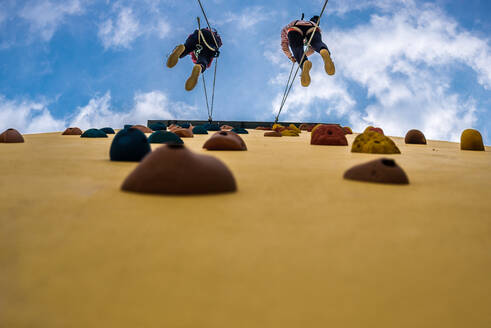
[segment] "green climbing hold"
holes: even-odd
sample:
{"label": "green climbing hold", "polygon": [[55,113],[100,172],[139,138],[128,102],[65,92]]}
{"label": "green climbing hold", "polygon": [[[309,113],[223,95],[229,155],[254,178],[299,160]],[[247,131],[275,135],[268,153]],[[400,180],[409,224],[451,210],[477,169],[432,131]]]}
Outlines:
{"label": "green climbing hold", "polygon": [[90,130],[86,130],[81,136],[83,138],[107,138],[107,134],[104,132],[98,129],[88,129]]}
{"label": "green climbing hold", "polygon": [[156,131],[148,138],[148,142],[150,143],[165,144],[184,144],[183,140],[178,136],[175,134],[171,132],[165,131]]}
{"label": "green climbing hold", "polygon": [[192,134],[196,134],[200,135],[198,134],[204,135],[206,134],[207,136],[208,132],[207,129],[203,126],[198,126],[194,127],[192,131],[194,133]]}

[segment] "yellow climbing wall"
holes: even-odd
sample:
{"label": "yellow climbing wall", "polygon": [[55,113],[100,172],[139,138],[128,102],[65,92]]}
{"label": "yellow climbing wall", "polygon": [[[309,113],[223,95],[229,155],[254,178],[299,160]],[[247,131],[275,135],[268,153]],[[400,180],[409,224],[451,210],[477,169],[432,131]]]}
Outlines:
{"label": "yellow climbing wall", "polygon": [[[57,134],[25,135],[26,144],[0,144],[0,327],[269,327],[491,327],[491,149],[481,152],[460,151],[458,143],[428,141],[428,146],[405,145],[402,138],[393,138],[402,155],[380,155],[351,153],[351,143],[356,135],[348,135],[349,147],[310,146],[310,133],[303,132],[298,138],[265,138],[262,131],[251,131],[243,136],[249,150],[245,152],[208,152],[200,148],[209,136],[199,135],[184,141],[192,150],[211,154],[223,160],[236,175],[239,191],[233,194],[185,197],[140,195],[119,191],[122,181],[137,164],[108,162],[108,153],[112,135],[107,139],[85,139]],[[349,168],[379,157],[394,158],[410,177],[409,186],[389,186],[342,180],[343,173]]]}

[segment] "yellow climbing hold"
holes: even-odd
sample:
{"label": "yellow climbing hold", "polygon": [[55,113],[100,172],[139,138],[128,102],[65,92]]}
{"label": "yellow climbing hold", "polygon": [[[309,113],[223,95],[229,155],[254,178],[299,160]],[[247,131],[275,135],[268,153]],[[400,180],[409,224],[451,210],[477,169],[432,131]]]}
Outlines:
{"label": "yellow climbing hold", "polygon": [[272,130],[273,129],[275,131],[281,132],[282,131],[287,128],[285,128],[285,127],[280,124],[273,124]]}
{"label": "yellow climbing hold", "polygon": [[299,135],[301,132],[301,130],[294,125],[295,124],[290,124],[288,128],[290,130],[297,132]]}
{"label": "yellow climbing hold", "polygon": [[299,136],[299,133],[293,130],[286,129],[282,131],[281,130],[281,134],[284,136]]}
{"label": "yellow climbing hold", "polygon": [[465,130],[464,130],[461,136],[461,150],[463,150],[484,151],[485,150],[482,137],[479,131],[472,129],[467,129]]}
{"label": "yellow climbing hold", "polygon": [[401,152],[393,141],[389,138],[377,132],[369,131],[364,133],[357,136],[354,141],[352,147],[352,152],[364,153],[387,154],[400,154]]}

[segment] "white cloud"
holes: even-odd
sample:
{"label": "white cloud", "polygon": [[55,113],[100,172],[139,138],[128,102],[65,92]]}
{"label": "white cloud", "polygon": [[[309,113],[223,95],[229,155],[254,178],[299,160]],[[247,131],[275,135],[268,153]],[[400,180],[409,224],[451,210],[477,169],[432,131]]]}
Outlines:
{"label": "white cloud", "polygon": [[[452,83],[457,78],[453,72],[464,65],[476,72],[478,83],[486,90],[491,90],[491,50],[488,40],[479,38],[466,31],[462,31],[458,24],[432,5],[425,5],[421,8],[416,7],[412,0],[401,0],[393,3],[399,9],[392,12],[387,10],[391,4],[387,0],[369,1],[372,6],[383,9],[377,15],[373,15],[369,23],[357,26],[349,30],[335,30],[322,36],[330,47],[338,71],[335,77],[327,77],[323,71],[323,66],[317,54],[313,59],[314,69],[311,86],[307,89],[300,87],[298,81],[288,100],[288,105],[296,112],[300,106],[303,117],[315,117],[319,101],[327,106],[324,110],[324,115],[345,115],[356,130],[361,130],[368,125],[381,126],[387,134],[403,136],[408,129],[415,128],[423,130],[429,138],[457,141],[462,130],[476,125],[476,104],[475,100],[453,88]],[[357,108],[351,98],[347,88],[352,83],[365,90],[368,103],[365,108]],[[363,9],[368,4],[362,4],[359,10]],[[332,111],[333,106],[341,110]]]}
{"label": "white cloud", "polygon": [[3,131],[8,128],[14,128],[18,130],[22,133],[31,133],[53,131],[60,131],[64,126],[64,121],[54,119],[44,102],[38,102],[27,100],[10,100],[0,95],[0,130]]}
{"label": "white cloud", "polygon": [[139,21],[134,15],[132,9],[127,7],[122,7],[119,12],[115,21],[109,19],[101,24],[98,35],[106,49],[112,47],[119,47],[128,48],[133,41],[142,34]]}
{"label": "white cloud", "polygon": [[224,13],[224,18],[220,24],[221,25],[228,24],[232,25],[236,27],[240,30],[247,30],[252,28],[259,23],[267,20],[271,18],[273,14],[272,12],[267,10],[264,7],[258,6],[244,8],[240,14],[230,12]]}
{"label": "white cloud", "polygon": [[31,1],[22,8],[18,14],[22,18],[28,21],[30,25],[30,29],[31,33],[39,34],[42,40],[49,41],[52,37],[59,26],[65,22],[67,16],[81,14],[83,10],[80,0],[71,0],[60,2],[45,0],[39,0],[35,1]]}

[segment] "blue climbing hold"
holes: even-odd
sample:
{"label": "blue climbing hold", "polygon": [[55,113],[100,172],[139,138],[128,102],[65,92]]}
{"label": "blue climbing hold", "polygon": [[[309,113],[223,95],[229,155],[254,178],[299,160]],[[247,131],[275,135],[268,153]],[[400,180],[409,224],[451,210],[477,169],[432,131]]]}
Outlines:
{"label": "blue climbing hold", "polygon": [[243,128],[235,128],[230,131],[237,133],[238,134],[246,134],[250,133],[245,129]]}
{"label": "blue climbing hold", "polygon": [[105,127],[101,129],[100,130],[107,134],[115,134],[115,131],[110,127]]}
{"label": "blue climbing hold", "polygon": [[90,130],[86,130],[81,136],[83,138],[107,138],[107,137],[106,133],[98,129],[88,129]]}
{"label": "blue climbing hold", "polygon": [[179,145],[184,144],[184,143],[181,138],[174,133],[165,131],[156,131],[148,138],[148,142],[150,143],[165,144],[170,144]]}
{"label": "blue climbing hold", "polygon": [[194,135],[195,134],[200,134],[205,135],[203,134],[208,134],[208,133],[207,129],[203,126],[198,126],[194,127],[192,131]]}
{"label": "blue climbing hold", "polygon": [[218,124],[214,124],[208,123],[202,126],[209,131],[219,131],[221,130],[219,125]]}
{"label": "blue climbing hold", "polygon": [[144,133],[138,130],[139,129],[130,128],[128,129],[124,129],[118,132],[114,138],[110,150],[110,157],[111,161],[124,161],[139,162],[147,153],[151,152],[151,148],[149,143]]}
{"label": "blue climbing hold", "polygon": [[164,130],[164,132],[167,128],[165,124],[158,122],[159,123],[154,123],[147,126],[154,131],[160,131]]}

